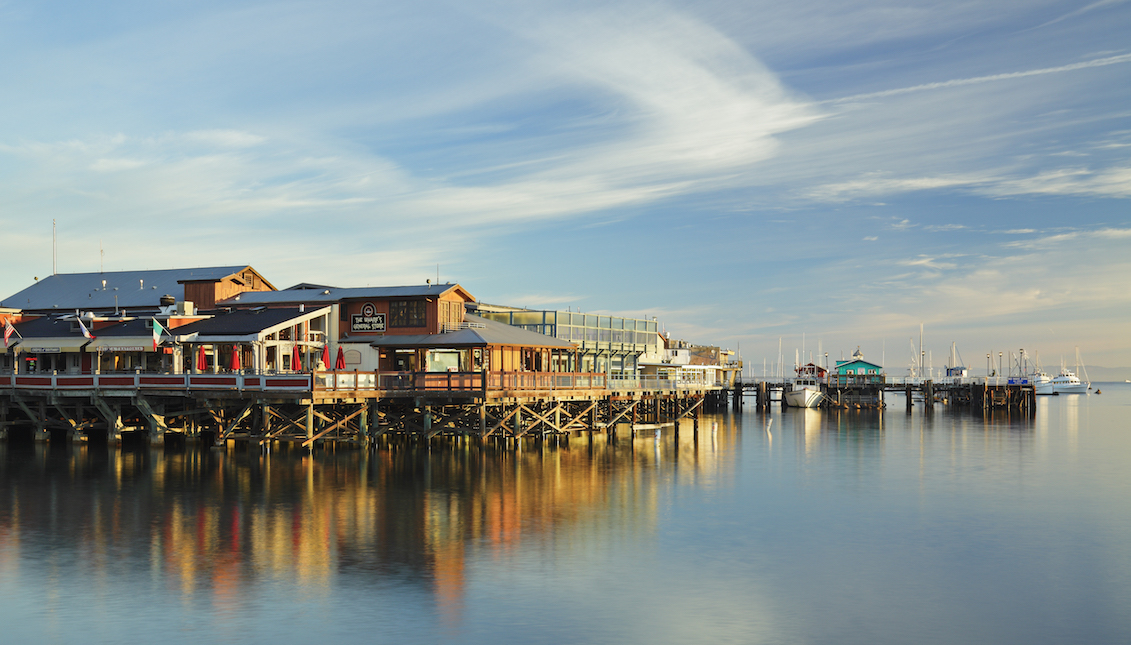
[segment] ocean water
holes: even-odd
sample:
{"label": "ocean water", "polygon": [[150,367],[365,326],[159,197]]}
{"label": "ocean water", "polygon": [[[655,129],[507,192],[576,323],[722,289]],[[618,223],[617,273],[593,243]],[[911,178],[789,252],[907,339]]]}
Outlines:
{"label": "ocean water", "polygon": [[943,406],[906,413],[902,397],[889,395],[886,411],[783,411],[707,416],[698,425],[630,435],[580,434],[558,441],[401,443],[372,451],[203,450],[0,444],[0,641],[7,643],[419,643],[1131,643],[1131,385],[1099,383],[1102,395],[1040,397],[1035,417],[985,416]]}

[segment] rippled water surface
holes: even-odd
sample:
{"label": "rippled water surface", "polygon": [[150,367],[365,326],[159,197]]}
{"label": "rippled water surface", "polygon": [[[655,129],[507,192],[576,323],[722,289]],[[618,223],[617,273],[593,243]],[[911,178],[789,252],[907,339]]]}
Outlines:
{"label": "rippled water surface", "polygon": [[367,452],[166,450],[0,444],[0,612],[4,642],[527,643],[1131,643],[1131,389],[1123,384],[1101,384],[1102,395],[1040,397],[1035,418],[973,415],[945,407],[906,413],[901,396],[889,396],[886,412],[793,411],[705,417],[696,434],[690,424],[636,436],[575,435],[566,440],[511,444],[444,441],[428,447],[400,445]]}

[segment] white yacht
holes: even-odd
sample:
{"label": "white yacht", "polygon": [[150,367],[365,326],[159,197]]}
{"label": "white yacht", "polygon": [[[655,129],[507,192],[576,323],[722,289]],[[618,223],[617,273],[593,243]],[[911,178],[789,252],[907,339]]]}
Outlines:
{"label": "white yacht", "polygon": [[797,368],[797,377],[792,380],[792,389],[783,393],[785,404],[790,407],[807,408],[815,408],[819,406],[825,397],[821,387],[825,370],[814,364],[810,363]]}
{"label": "white yacht", "polygon": [[1089,386],[1089,384],[1080,380],[1076,374],[1066,368],[1062,367],[1059,375],[1051,379],[1051,387],[1054,394],[1086,394]]}

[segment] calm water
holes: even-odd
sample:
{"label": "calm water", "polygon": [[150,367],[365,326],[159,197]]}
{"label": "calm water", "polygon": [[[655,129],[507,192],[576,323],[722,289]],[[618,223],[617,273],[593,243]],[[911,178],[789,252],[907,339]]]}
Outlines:
{"label": "calm water", "polygon": [[613,441],[575,436],[566,444],[526,442],[517,449],[470,446],[328,453],[112,450],[90,446],[0,446],[0,639],[4,642],[217,642],[725,643],[1131,643],[1131,387],[1102,383],[1102,395],[1041,397],[1035,419],[971,416],[940,406],[933,415],[905,413],[902,396],[891,396],[885,413],[796,411],[705,418],[696,437],[690,428]]}

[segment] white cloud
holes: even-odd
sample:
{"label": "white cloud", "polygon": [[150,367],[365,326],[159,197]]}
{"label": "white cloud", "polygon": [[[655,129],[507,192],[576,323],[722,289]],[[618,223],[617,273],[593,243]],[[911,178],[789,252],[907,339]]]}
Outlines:
{"label": "white cloud", "polygon": [[1131,167],[1113,167],[1098,171],[1083,168],[1050,170],[1031,177],[1001,181],[981,188],[980,192],[994,196],[1035,195],[1079,195],[1121,198],[1131,197]]}

